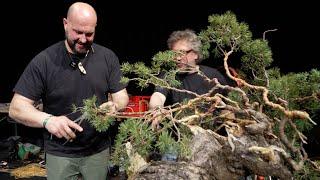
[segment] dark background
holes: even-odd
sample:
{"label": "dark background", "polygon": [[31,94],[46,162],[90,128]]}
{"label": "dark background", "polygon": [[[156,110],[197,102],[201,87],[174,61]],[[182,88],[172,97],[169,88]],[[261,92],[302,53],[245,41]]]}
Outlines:
{"label": "dark background", "polygon": [[[279,29],[275,32],[268,33],[266,37],[272,49],[274,61],[273,66],[278,66],[283,73],[308,71],[315,67],[319,69],[320,65],[318,60],[319,36],[318,30],[319,14],[314,1],[287,1],[282,2],[273,0],[255,1],[233,0],[173,1],[158,0],[144,2],[136,1],[126,1],[120,0],[113,2],[106,0],[87,1],[96,8],[98,16],[98,23],[95,42],[110,48],[117,54],[121,62],[132,62],[143,61],[149,63],[153,55],[159,51],[166,50],[166,41],[170,33],[175,30],[181,30],[187,28],[193,29],[197,32],[206,28],[208,16],[214,13],[220,14],[230,10],[236,14],[239,20],[247,23],[253,33],[253,38],[261,38],[264,31],[272,29]],[[19,77],[30,60],[43,49],[58,41],[64,39],[64,33],[62,19],[65,15],[69,6],[75,1],[61,0],[25,1],[21,2],[11,1],[2,4],[1,19],[1,40],[0,103],[10,102],[13,94],[12,90]],[[140,92],[136,90],[131,84],[128,89],[131,94],[137,93],[142,95],[149,94],[149,90]],[[2,130],[2,134],[9,135]]]}
{"label": "dark background", "polygon": [[[152,56],[159,51],[166,49],[166,41],[171,31],[192,28],[197,32],[206,28],[208,16],[214,13],[220,14],[230,10],[236,14],[239,21],[246,22],[249,26],[254,38],[261,38],[264,31],[272,29],[279,29],[275,32],[267,33],[266,37],[272,49],[274,61],[273,66],[278,66],[284,72],[293,72],[308,71],[313,68],[319,68],[320,63],[317,58],[319,37],[317,25],[318,21],[315,3],[304,1],[282,3],[275,1],[259,1],[231,0],[175,1],[151,1],[147,3],[118,0],[114,2],[100,0],[88,1],[96,8],[98,16],[98,24],[95,42],[110,48],[118,55],[121,62],[134,62],[139,61],[150,62]],[[61,0],[49,0],[47,1],[30,1],[20,2],[12,1],[3,6],[6,10],[1,12],[2,21],[1,36],[2,47],[0,93],[0,103],[9,102],[12,96],[12,89],[25,67],[33,57],[43,49],[64,38],[62,19],[66,14],[68,6],[75,1]],[[131,94],[137,91],[130,86]]]}

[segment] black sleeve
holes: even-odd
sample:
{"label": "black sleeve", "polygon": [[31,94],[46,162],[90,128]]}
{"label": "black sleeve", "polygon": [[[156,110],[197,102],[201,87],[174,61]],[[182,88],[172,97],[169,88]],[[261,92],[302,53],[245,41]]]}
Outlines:
{"label": "black sleeve", "polygon": [[110,68],[108,68],[109,70],[109,75],[108,73],[109,81],[108,80],[109,87],[109,92],[111,93],[115,93],[123,89],[128,85],[126,84],[120,83],[121,77],[122,77],[122,73],[120,69],[120,66],[118,58],[114,53],[110,51],[106,57],[107,58],[106,61],[110,63],[107,63]]}
{"label": "black sleeve", "polygon": [[168,89],[160,87],[156,87],[154,91],[154,92],[158,92],[164,95],[165,96],[167,96],[169,92]]}
{"label": "black sleeve", "polygon": [[40,99],[44,91],[45,83],[44,84],[45,80],[44,74],[45,75],[44,71],[45,71],[44,65],[45,61],[45,56],[41,54],[40,54],[33,58],[32,60],[25,69],[23,73],[20,77],[13,90],[14,92],[32,100],[36,101]]}

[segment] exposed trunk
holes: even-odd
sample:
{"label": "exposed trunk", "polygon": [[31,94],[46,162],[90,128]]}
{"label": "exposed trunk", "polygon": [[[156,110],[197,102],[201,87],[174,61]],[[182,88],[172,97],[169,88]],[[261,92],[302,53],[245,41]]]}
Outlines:
{"label": "exposed trunk", "polygon": [[[191,158],[187,161],[171,162],[173,161],[163,161],[151,162],[150,165],[134,177],[130,178],[135,179],[205,179],[230,180],[234,179],[236,180],[249,174],[247,173],[268,176],[274,176],[283,179],[289,179],[293,176],[285,165],[278,152],[272,150],[267,140],[262,136],[252,136],[249,134],[242,134],[242,136],[238,138],[230,135],[228,137],[233,137],[231,140],[215,133],[210,130],[205,130],[197,126],[190,127],[195,134],[191,146],[192,153]],[[252,147],[265,147],[265,150],[270,149],[270,152],[257,153],[260,148],[256,149]],[[234,145],[230,145],[231,142]]]}

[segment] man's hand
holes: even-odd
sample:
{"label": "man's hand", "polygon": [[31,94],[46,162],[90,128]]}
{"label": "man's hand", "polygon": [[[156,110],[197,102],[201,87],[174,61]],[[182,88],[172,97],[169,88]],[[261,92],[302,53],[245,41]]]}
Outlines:
{"label": "man's hand", "polygon": [[159,129],[160,127],[159,125],[161,121],[164,117],[164,114],[166,114],[164,109],[162,109],[166,100],[166,96],[159,92],[154,92],[151,97],[149,103],[149,110],[153,110],[152,116],[152,121],[151,126],[153,130]]}
{"label": "man's hand", "polygon": [[108,113],[115,113],[117,110],[117,104],[111,101],[107,101],[109,102],[106,102],[100,105],[99,108],[102,109],[107,110]]}
{"label": "man's hand", "polygon": [[161,128],[160,127],[159,125],[161,121],[161,117],[160,113],[157,113],[160,111],[156,111],[151,115],[153,115],[151,125],[152,130],[156,130]]}
{"label": "man's hand", "polygon": [[52,116],[48,121],[45,127],[50,133],[58,137],[58,138],[62,138],[63,137],[68,140],[73,139],[76,137],[76,136],[72,129],[74,129],[80,132],[84,131],[83,130],[83,128],[76,123],[69,119],[65,116]]}
{"label": "man's hand", "polygon": [[160,129],[160,125],[159,125],[161,122],[165,117],[167,113],[167,110],[163,109],[157,109],[153,111],[152,115],[153,117],[152,116],[151,128],[154,130]]}

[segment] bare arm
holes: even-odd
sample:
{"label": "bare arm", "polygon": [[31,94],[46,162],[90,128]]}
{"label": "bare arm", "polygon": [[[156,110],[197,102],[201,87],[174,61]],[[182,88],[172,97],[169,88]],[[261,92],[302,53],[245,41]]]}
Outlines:
{"label": "bare arm", "polygon": [[129,101],[129,99],[126,89],[123,89],[115,93],[112,93],[111,95],[113,103],[116,105],[116,109],[118,110],[122,109],[126,107]]}
{"label": "bare arm", "polygon": [[112,93],[111,96],[111,100],[100,105],[100,108],[110,108],[110,112],[115,112],[122,109],[126,107],[129,101],[129,98],[126,89],[123,89],[115,93]]}
{"label": "bare arm", "polygon": [[43,120],[49,116],[49,114],[40,111],[34,107],[34,101],[23,96],[19,94],[15,93],[13,98],[10,104],[9,112],[9,116],[18,122],[23,124],[27,126],[40,128],[43,127]]}
{"label": "bare arm", "polygon": [[149,105],[149,109],[152,110],[156,108],[157,107],[163,107],[166,100],[166,98],[163,94],[158,92],[154,92],[151,97],[150,100]]}
{"label": "bare arm", "polygon": [[[23,124],[27,126],[41,128],[45,128],[52,134],[60,138],[64,137],[65,139],[75,138],[75,133],[70,129],[73,128],[81,132],[83,130],[80,126],[64,116],[53,116],[47,113],[40,111],[33,106],[34,101],[23,96],[17,93],[15,93],[10,105],[9,112],[9,116],[18,122]],[[48,119],[47,124],[43,127],[45,119]]]}

